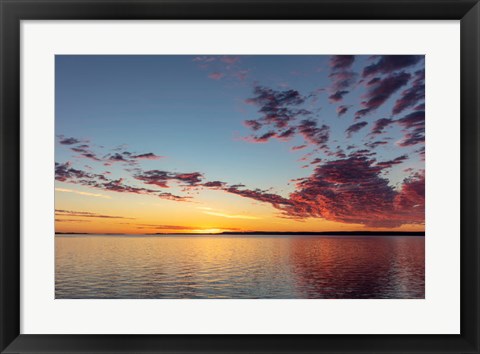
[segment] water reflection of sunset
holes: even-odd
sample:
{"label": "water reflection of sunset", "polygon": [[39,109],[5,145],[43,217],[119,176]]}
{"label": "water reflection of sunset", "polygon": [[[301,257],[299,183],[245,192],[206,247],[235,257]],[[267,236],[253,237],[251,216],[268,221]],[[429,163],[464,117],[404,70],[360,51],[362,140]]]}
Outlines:
{"label": "water reflection of sunset", "polygon": [[56,298],[424,298],[424,237],[298,237],[179,236],[173,237],[159,236],[56,236]]}
{"label": "water reflection of sunset", "polygon": [[424,238],[395,237],[391,238],[373,237],[346,237],[323,237],[319,242],[311,243],[305,238],[292,238],[290,245],[290,256],[298,286],[308,291],[305,297],[317,298],[321,297],[326,298],[347,297],[351,294],[361,294],[366,298],[389,296],[393,292],[397,293],[408,292],[412,289],[419,289],[415,296],[423,297],[424,277]]}

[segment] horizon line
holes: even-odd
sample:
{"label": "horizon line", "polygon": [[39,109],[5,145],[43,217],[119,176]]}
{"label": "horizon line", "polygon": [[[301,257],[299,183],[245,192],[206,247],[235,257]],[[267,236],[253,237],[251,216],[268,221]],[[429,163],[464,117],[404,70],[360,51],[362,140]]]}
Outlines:
{"label": "horizon line", "polygon": [[366,235],[370,234],[381,235],[412,235],[425,236],[425,231],[234,231],[226,231],[224,232],[209,233],[189,232],[183,232],[179,233],[171,232],[145,233],[105,233],[83,232],[55,232],[55,235],[134,235],[148,235],[152,236],[171,235],[245,235]]}

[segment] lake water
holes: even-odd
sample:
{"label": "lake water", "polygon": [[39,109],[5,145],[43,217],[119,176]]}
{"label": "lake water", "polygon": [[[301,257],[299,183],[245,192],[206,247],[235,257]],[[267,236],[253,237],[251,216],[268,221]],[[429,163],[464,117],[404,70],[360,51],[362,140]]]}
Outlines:
{"label": "lake water", "polygon": [[90,235],[86,236],[57,235],[55,239],[56,257],[56,285],[55,294],[57,299],[84,298],[121,298],[125,299],[156,298],[186,299],[207,298],[278,298],[282,299],[325,298],[424,298],[425,279],[424,274],[424,237],[398,236],[237,236],[113,236]]}

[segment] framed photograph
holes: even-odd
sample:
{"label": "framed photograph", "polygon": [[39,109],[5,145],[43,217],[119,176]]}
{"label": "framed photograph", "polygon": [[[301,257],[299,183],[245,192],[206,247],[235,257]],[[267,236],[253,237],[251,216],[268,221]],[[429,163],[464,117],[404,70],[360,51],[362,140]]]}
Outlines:
{"label": "framed photograph", "polygon": [[320,353],[479,353],[478,293],[479,89],[480,6],[475,0],[396,1],[168,1],[0,0],[1,22],[1,258],[0,353],[211,353],[311,352]]}

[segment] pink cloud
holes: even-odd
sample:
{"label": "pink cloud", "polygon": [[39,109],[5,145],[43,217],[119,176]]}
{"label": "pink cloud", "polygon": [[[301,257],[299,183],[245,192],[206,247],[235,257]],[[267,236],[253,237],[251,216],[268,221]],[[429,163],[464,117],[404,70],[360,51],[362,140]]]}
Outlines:
{"label": "pink cloud", "polygon": [[224,76],[224,74],[219,72],[213,72],[208,75],[209,78],[215,80],[219,80],[223,78]]}
{"label": "pink cloud", "polygon": [[289,150],[294,151],[296,151],[301,150],[307,147],[307,145],[305,144],[303,145],[294,146]]}
{"label": "pink cloud", "polygon": [[222,56],[220,60],[225,63],[228,64],[234,64],[240,60],[240,57],[238,56]]}

